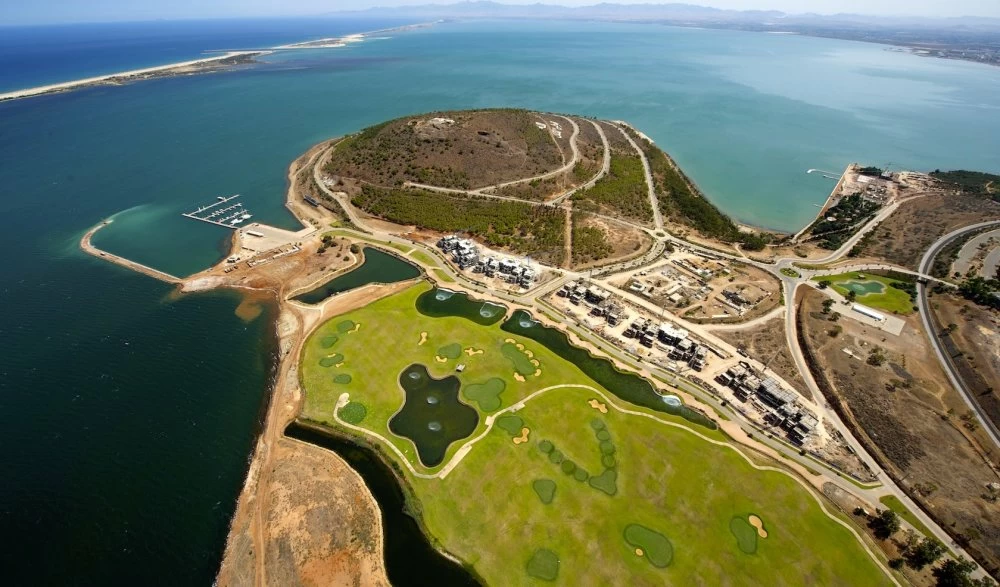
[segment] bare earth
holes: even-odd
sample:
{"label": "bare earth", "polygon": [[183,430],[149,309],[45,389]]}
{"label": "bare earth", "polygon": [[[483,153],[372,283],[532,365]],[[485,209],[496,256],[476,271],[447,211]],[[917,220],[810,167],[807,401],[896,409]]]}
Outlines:
{"label": "bare earth", "polygon": [[737,330],[719,330],[713,332],[719,337],[735,346],[745,348],[750,356],[762,361],[772,370],[793,386],[800,395],[812,399],[807,386],[799,373],[787,344],[784,327],[784,319],[781,315],[769,320],[757,327]]}
{"label": "bare earth", "polygon": [[[897,338],[847,318],[832,323],[820,312],[823,295],[811,289],[803,298],[800,314],[801,326],[809,351],[822,365],[821,372],[812,371],[822,389],[826,383],[827,400],[839,409],[855,434],[907,492],[942,526],[951,527],[969,543],[964,547],[989,566],[1000,564],[1000,526],[991,521],[1000,519],[1000,505],[983,499],[987,483],[1000,481],[980,443],[981,431],[975,432],[966,427],[962,416],[967,409],[961,399],[948,383],[919,326],[919,317],[910,316],[901,335]],[[886,359],[882,366],[872,366],[867,363],[868,354],[876,346],[881,347]],[[827,334],[833,325],[842,327],[842,332],[834,338]],[[845,347],[858,358],[845,354]]]}

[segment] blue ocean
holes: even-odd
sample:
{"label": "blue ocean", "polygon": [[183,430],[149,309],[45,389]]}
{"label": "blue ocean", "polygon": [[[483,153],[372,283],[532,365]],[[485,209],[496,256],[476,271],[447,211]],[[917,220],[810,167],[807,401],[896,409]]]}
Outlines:
{"label": "blue ocean", "polygon": [[[175,296],[167,286],[80,253],[77,243],[86,229],[114,214],[115,222],[96,236],[95,245],[177,275],[188,275],[218,261],[226,252],[228,232],[179,215],[222,194],[240,193],[256,220],[291,227],[294,221],[283,207],[287,165],[314,143],[394,117],[433,110],[512,106],[630,121],[670,152],[713,202],[742,222],[793,232],[810,220],[834,183],[804,172],[811,167],[838,171],[852,161],[919,170],[966,168],[1000,173],[1000,68],[920,57],[879,45],[795,36],[608,23],[520,22],[445,22],[428,28],[379,34],[345,48],[278,51],[254,64],[219,73],[168,78],[0,103],[0,324],[0,458],[5,480],[0,485],[0,561],[9,584],[209,584],[215,576],[275,364],[271,309],[247,323],[233,313],[240,300],[226,293]],[[0,29],[0,89],[20,88],[201,57],[219,50],[254,48],[393,27],[401,22],[302,19],[129,24]]]}

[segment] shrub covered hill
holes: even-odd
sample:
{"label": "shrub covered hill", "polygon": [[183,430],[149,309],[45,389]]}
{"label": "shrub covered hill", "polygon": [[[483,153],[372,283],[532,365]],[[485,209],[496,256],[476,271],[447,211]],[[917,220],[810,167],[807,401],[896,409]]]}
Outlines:
{"label": "shrub covered hill", "polygon": [[[584,118],[510,109],[440,112],[401,118],[373,126],[338,142],[324,168],[328,183],[349,195],[354,205],[369,214],[396,223],[445,232],[463,232],[479,238],[487,244],[558,265],[567,253],[566,234],[583,234],[565,224],[585,218],[578,214],[568,215],[561,206],[575,205],[574,210],[613,217],[625,222],[652,227],[652,212],[638,154],[614,153],[610,171],[598,179],[604,150],[594,123]],[[762,249],[769,237],[742,233],[734,222],[703,197],[666,154],[648,142],[636,137],[650,164],[662,214],[669,222],[694,229],[704,236],[727,242],[742,242],[747,248]],[[609,255],[611,234],[586,234],[589,249]],[[516,195],[535,186],[558,186],[551,196],[520,198]],[[596,183],[558,205],[543,205],[577,186],[582,187],[591,179]],[[603,124],[609,142],[621,144],[625,130],[610,124]],[[589,177],[581,177],[578,154],[588,162]]]}

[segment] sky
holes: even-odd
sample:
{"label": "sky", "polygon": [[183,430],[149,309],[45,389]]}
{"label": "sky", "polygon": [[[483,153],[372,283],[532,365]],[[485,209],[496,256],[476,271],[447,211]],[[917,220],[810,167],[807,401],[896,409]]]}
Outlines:
{"label": "sky", "polygon": [[[374,6],[396,6],[435,3],[446,4],[455,0],[297,0],[293,2],[273,0],[131,0],[1,0],[0,5],[0,25],[38,24],[72,22],[101,22],[138,20],[278,16],[301,16],[368,8]],[[727,9],[747,10],[756,9],[779,10],[791,13],[813,12],[822,14],[847,13],[940,17],[955,16],[977,16],[1000,17],[1000,0],[834,0],[687,0],[688,3]],[[498,0],[510,4],[528,4],[538,2],[576,6],[593,4],[602,0]],[[670,0],[603,0],[620,3],[664,3]]]}

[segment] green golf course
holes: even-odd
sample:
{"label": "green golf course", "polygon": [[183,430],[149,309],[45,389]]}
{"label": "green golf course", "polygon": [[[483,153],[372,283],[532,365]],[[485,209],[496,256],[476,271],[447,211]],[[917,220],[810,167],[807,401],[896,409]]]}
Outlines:
{"label": "green golf course", "polygon": [[[818,497],[787,473],[760,469],[730,445],[722,433],[676,416],[625,402],[538,342],[503,330],[496,304],[480,311],[475,299],[455,298],[461,315],[449,315],[446,306],[416,300],[439,291],[424,282],[322,324],[304,344],[300,374],[306,395],[302,417],[354,436],[364,435],[405,478],[405,492],[432,540],[470,566],[491,585],[565,584],[578,585],[636,584],[885,585],[892,581],[845,522],[825,512]],[[439,441],[429,467],[411,438],[393,433],[390,423],[409,411],[419,412],[419,422],[441,423],[440,429],[456,434]],[[407,382],[411,372],[427,375],[428,385],[458,386],[457,404],[438,391]],[[768,535],[754,539],[741,524],[734,530],[733,519],[760,516]],[[348,393],[350,402],[336,412],[342,393]],[[607,407],[605,414],[589,404],[592,399]],[[464,425],[448,425],[453,411]],[[349,375],[349,383],[334,383],[337,375]],[[465,409],[476,411],[478,418],[473,425]],[[433,316],[417,310],[423,304]]]}

